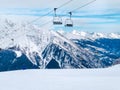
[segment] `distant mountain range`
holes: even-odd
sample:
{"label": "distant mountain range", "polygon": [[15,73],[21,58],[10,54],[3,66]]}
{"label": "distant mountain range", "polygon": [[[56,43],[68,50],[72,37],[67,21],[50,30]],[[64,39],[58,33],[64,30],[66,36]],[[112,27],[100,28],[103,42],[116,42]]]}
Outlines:
{"label": "distant mountain range", "polygon": [[89,68],[103,68],[111,66],[120,63],[120,33],[94,33],[96,32],[90,33],[81,31],[73,30],[72,32],[56,31],[45,29],[40,28],[34,25],[21,24],[17,24],[10,21],[6,19],[6,20],[0,22],[2,23],[0,27],[0,71],[20,70],[23,69],[68,69]]}

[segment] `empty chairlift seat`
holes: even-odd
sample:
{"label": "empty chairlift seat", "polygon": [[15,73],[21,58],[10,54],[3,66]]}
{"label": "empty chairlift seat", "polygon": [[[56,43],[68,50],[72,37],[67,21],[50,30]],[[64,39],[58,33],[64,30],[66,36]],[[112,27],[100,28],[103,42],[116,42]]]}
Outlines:
{"label": "empty chairlift seat", "polygon": [[73,27],[73,21],[70,19],[66,19],[65,22],[65,27]]}
{"label": "empty chairlift seat", "polygon": [[70,17],[69,18],[65,20],[65,27],[73,27],[73,22],[71,18],[72,12],[69,12]]}
{"label": "empty chairlift seat", "polygon": [[53,19],[53,24],[56,25],[61,25],[62,23],[62,19],[60,17],[56,16],[54,16]]}

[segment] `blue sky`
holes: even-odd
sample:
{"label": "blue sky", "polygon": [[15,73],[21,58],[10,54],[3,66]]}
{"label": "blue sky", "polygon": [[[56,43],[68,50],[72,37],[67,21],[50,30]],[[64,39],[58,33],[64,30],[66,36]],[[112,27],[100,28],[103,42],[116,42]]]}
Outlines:
{"label": "blue sky", "polygon": [[[74,27],[72,28],[65,28],[64,25],[60,26],[54,26],[53,27],[52,22],[49,22],[48,25],[43,26],[54,29],[74,30],[73,29],[79,30],[91,32],[120,32],[120,0],[96,0],[95,2],[85,7],[74,11],[73,14],[72,19],[74,23]],[[14,16],[14,15],[22,17],[24,16],[31,17],[33,18],[31,20],[37,19],[35,18],[40,17],[45,14],[52,10],[54,7],[58,7],[69,0],[0,0],[1,1],[0,6],[0,15],[5,15]],[[70,2],[70,3],[63,7],[59,9],[57,13],[62,17],[63,21],[67,18],[68,18],[67,12],[71,11],[78,7],[83,5],[93,0],[74,0]],[[50,14],[43,18],[38,20],[34,23],[32,24],[36,24],[39,26],[49,21],[52,20],[53,14],[54,13],[50,13]]]}

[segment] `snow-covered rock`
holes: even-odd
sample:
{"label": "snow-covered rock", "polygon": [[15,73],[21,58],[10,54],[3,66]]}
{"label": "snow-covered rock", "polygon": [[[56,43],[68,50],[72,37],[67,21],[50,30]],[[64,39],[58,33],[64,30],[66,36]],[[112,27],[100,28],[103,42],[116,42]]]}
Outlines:
{"label": "snow-covered rock", "polygon": [[14,51],[16,54],[18,59],[18,57],[21,57],[22,53],[19,51]]}

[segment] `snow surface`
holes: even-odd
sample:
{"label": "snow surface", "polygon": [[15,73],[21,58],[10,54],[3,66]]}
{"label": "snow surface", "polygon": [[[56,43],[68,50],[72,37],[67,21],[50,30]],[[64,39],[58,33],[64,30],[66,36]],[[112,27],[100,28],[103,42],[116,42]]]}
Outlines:
{"label": "snow surface", "polygon": [[22,53],[19,51],[15,51],[15,52],[17,56],[17,57],[21,57]]}
{"label": "snow surface", "polygon": [[0,72],[0,90],[120,90],[120,85],[119,87],[120,79],[120,65],[119,65],[104,69],[65,69],[60,70],[54,69],[56,70],[50,69],[51,70],[46,69],[34,70],[15,71],[7,72]]}

